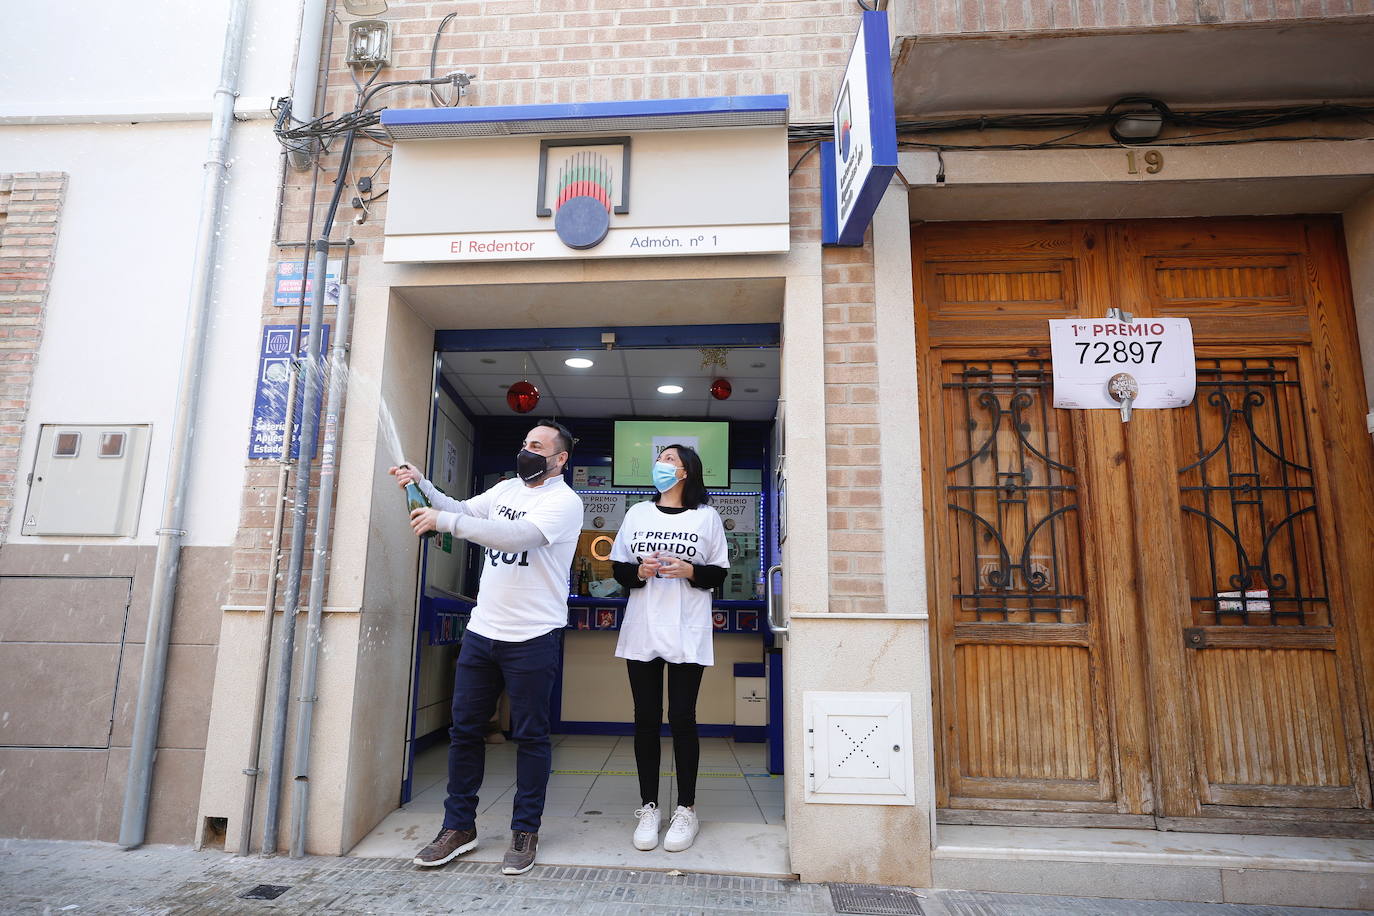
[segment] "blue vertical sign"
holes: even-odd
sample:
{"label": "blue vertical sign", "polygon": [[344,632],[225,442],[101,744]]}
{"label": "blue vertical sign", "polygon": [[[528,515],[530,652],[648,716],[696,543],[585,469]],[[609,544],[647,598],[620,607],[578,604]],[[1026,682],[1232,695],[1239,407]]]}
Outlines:
{"label": "blue vertical sign", "polygon": [[898,164],[894,100],[887,12],[865,10],[837,97],[833,114],[835,141],[821,143],[822,241],[826,245],[862,246],[865,233]]}
{"label": "blue vertical sign", "polygon": [[[285,428],[286,406],[290,380],[292,356],[297,350],[296,325],[274,325],[264,327],[256,383],[248,459],[276,459],[281,457]],[[299,458],[299,441],[302,418],[303,383],[298,379],[290,458]],[[324,385],[320,385],[311,409],[317,419],[319,414]],[[327,353],[330,327],[324,325],[321,342],[321,354]],[[308,344],[310,328],[306,326],[301,333],[300,350],[304,351]],[[324,375],[325,362],[322,354],[320,366],[321,379]]]}

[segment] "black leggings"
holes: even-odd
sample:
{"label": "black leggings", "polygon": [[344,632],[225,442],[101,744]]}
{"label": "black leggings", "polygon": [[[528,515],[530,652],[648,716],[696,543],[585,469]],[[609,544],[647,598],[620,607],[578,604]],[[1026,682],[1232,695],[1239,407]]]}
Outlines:
{"label": "black leggings", "polygon": [[660,763],[660,727],[662,720],[663,670],[667,668],[668,714],[676,764],[678,789],[678,805],[689,807],[694,805],[697,774],[700,753],[696,717],[696,703],[705,667],[697,664],[670,664],[660,657],[649,661],[626,660],[634,705],[635,737],[634,745],[642,802],[657,804]]}

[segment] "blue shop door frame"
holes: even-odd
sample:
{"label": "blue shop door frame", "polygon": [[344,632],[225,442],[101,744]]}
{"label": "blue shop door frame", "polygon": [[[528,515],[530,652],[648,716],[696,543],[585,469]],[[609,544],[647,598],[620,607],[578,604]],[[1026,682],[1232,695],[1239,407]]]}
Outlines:
{"label": "blue shop door frame", "polygon": [[769,598],[768,608],[774,612],[764,614],[768,629],[765,647],[765,672],[768,701],[768,715],[766,735],[766,754],[768,769],[771,774],[780,775],[784,773],[784,719],[783,648],[788,637],[785,631],[773,631],[775,613],[781,622],[786,617],[785,596],[781,594],[781,568],[784,562],[786,492],[785,463],[785,405],[780,399],[774,422],[765,492],[768,515],[766,552],[767,562],[764,587]]}
{"label": "blue shop door frame", "polygon": [[[619,326],[568,328],[445,330],[435,332],[435,352],[466,351],[601,349],[604,332],[614,333],[617,347],[630,349],[659,348],[781,346],[781,326],[777,324],[719,324],[715,325]],[[412,798],[414,758],[417,750],[417,701],[420,673],[420,649],[423,641],[459,643],[473,605],[472,600],[432,597],[425,595],[428,547],[421,548],[410,707],[406,735],[405,769],[399,801],[404,805]],[[783,697],[781,641],[785,638],[764,628],[764,659],[769,709],[766,741],[769,773],[783,773]],[[780,401],[772,441],[764,463],[775,483],[763,491],[769,531],[765,546],[765,569],[781,562],[778,500],[783,494],[781,487],[782,405]],[[426,459],[427,476],[433,478],[434,448],[438,418],[437,399],[433,408]],[[561,670],[551,700],[553,724],[561,726],[562,675]],[[434,370],[434,388],[444,383],[437,359]],[[460,405],[462,400],[450,391]]]}

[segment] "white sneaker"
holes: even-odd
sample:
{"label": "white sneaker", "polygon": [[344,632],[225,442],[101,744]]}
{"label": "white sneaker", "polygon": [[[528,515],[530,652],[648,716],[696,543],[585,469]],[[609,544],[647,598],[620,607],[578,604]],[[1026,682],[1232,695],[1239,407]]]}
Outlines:
{"label": "white sneaker", "polygon": [[693,809],[682,806],[678,806],[672,816],[664,841],[664,850],[671,852],[684,851],[690,847],[698,833],[699,827],[698,817]]}
{"label": "white sneaker", "polygon": [[633,840],[635,848],[642,851],[647,851],[655,849],[659,842],[659,833],[661,821],[661,813],[656,804],[651,802],[638,809],[634,813],[638,821],[634,834]]}

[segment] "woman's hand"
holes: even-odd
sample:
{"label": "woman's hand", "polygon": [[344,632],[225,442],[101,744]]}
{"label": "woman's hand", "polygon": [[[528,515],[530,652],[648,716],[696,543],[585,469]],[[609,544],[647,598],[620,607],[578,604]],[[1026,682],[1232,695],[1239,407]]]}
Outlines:
{"label": "woman's hand", "polygon": [[655,576],[659,569],[659,561],[654,557],[649,557],[641,560],[638,569],[638,575],[641,580],[646,580]]}
{"label": "woman's hand", "polygon": [[694,568],[692,564],[684,560],[673,557],[668,557],[659,559],[659,576],[666,578],[678,578],[692,580],[694,573]]}

